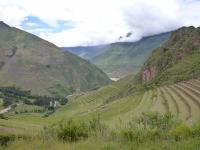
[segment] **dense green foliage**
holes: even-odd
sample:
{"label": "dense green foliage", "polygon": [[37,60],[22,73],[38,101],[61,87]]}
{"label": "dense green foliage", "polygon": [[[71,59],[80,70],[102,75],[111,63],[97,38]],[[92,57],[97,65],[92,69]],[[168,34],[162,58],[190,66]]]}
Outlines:
{"label": "dense green foliage", "polygon": [[23,102],[24,104],[33,105],[41,106],[46,107],[48,108],[51,101],[57,101],[64,105],[68,102],[68,99],[63,97],[57,97],[43,96],[31,95],[31,92],[29,91],[25,91],[18,88],[12,87],[0,87],[0,97],[3,101],[3,106],[6,107],[12,104],[17,104],[15,103]]}

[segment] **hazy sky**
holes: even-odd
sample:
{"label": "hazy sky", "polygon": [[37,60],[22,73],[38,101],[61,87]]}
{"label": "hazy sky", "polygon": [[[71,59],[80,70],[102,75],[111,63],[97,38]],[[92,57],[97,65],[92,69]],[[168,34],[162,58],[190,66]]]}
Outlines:
{"label": "hazy sky", "polygon": [[125,41],[134,41],[148,35],[152,35],[168,31],[174,30],[182,26],[200,26],[200,0],[0,0],[0,19],[9,25],[17,27],[37,35],[59,46],[95,45],[113,42],[116,42],[120,36],[125,36],[128,32],[132,32],[131,37],[122,39]]}

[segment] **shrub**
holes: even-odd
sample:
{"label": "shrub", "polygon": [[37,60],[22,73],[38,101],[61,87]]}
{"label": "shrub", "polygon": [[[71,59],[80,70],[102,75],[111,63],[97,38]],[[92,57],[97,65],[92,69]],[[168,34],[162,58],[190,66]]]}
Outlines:
{"label": "shrub", "polygon": [[178,122],[174,116],[173,116],[169,113],[162,115],[163,114],[153,113],[143,113],[142,116],[139,117],[128,123],[125,128],[121,130],[121,135],[125,140],[132,141],[142,142],[146,140],[155,140],[156,138],[160,138],[162,137],[167,138],[168,134],[168,131],[173,128],[178,124]]}
{"label": "shrub", "polygon": [[6,146],[8,143],[9,142],[14,140],[15,138],[15,136],[13,135],[0,135],[0,145],[2,146]]}
{"label": "shrub", "polygon": [[192,127],[191,130],[191,134],[192,136],[196,136],[200,137],[200,123],[198,123]]}
{"label": "shrub", "polygon": [[174,126],[175,126],[178,124],[178,120],[170,113],[167,113],[163,115],[155,112],[156,113],[143,113],[141,117],[137,118],[135,122],[138,124],[139,124],[145,127],[146,128],[157,128],[159,130],[168,130]]}
{"label": "shrub", "polygon": [[8,120],[8,117],[6,117],[2,114],[0,114],[0,119],[3,119]]}
{"label": "shrub", "polygon": [[58,138],[65,141],[69,141],[71,142],[76,141],[78,140],[87,138],[89,133],[89,129],[87,125],[84,123],[77,123],[72,120],[70,120],[65,123],[63,123],[59,124],[59,126],[56,130],[57,136]]}
{"label": "shrub", "polygon": [[148,129],[146,128],[138,127],[136,128],[131,128],[123,129],[121,132],[122,138],[126,139],[124,140],[127,141],[134,141],[138,143],[141,143],[148,140],[155,140],[158,136],[159,138],[159,133],[157,129],[152,129],[148,128]]}
{"label": "shrub", "polygon": [[61,98],[60,100],[60,104],[62,105],[66,105],[64,104],[68,103],[68,99],[66,98]]}
{"label": "shrub", "polygon": [[93,119],[89,121],[89,128],[92,133],[98,135],[96,134],[101,134],[101,135],[105,134],[107,128],[106,125],[101,122],[99,114],[98,116],[93,118]]}
{"label": "shrub", "polygon": [[186,138],[191,136],[191,131],[189,127],[185,125],[178,125],[178,126],[174,128],[170,131],[170,135],[177,141],[183,138]]}
{"label": "shrub", "polygon": [[85,122],[75,121],[71,119],[67,121],[63,121],[55,125],[51,126],[53,127],[45,128],[45,130],[44,130],[46,135],[50,133],[52,133],[52,136],[56,136],[59,139],[64,141],[73,142],[79,140],[88,138],[90,136],[105,135],[107,127],[100,121],[100,117],[96,117],[98,118],[94,118],[88,122]]}

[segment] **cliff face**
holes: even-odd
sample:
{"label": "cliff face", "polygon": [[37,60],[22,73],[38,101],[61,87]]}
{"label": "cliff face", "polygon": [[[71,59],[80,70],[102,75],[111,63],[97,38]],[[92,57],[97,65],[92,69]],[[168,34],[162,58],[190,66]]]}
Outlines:
{"label": "cliff face", "polygon": [[[152,54],[145,63],[142,70],[142,78],[144,83],[150,82],[152,80],[156,77],[159,76],[159,81],[156,81],[156,83],[162,82],[168,79],[173,78],[174,83],[177,80],[182,80],[187,77],[185,76],[192,77],[197,74],[198,71],[197,66],[199,66],[198,61],[199,60],[200,60],[199,54],[200,56],[200,27],[197,28],[193,27],[182,27],[172,33],[168,41],[164,43],[161,47],[153,51]],[[175,66],[180,63],[181,65],[174,70],[171,68],[175,68]],[[179,71],[184,73],[178,74]],[[184,69],[186,73],[187,71],[187,76],[184,72]],[[187,65],[190,68],[186,68]]]}
{"label": "cliff face", "polygon": [[157,66],[153,66],[151,67],[150,67],[144,70],[143,73],[143,80],[145,83],[151,81],[154,77],[155,79],[156,74],[157,76],[158,70],[156,67]]}

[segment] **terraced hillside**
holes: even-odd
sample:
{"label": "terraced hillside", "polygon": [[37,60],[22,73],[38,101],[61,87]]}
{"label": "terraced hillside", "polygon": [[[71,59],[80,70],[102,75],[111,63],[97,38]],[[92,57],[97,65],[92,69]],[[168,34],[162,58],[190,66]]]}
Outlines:
{"label": "terraced hillside", "polygon": [[[185,122],[189,124],[193,123],[200,120],[200,79],[193,79],[188,81],[184,81],[173,85],[169,85],[156,88],[157,89],[148,90],[144,92],[138,92],[134,94],[113,99],[117,94],[119,89],[115,87],[115,88],[111,86],[106,89],[102,89],[98,92],[96,91],[77,98],[73,98],[73,102],[72,105],[76,105],[78,112],[74,113],[75,117],[82,116],[88,116],[96,114],[100,114],[105,120],[120,120],[118,119],[126,120],[130,119],[135,116],[139,115],[144,112],[156,111],[162,113],[170,112],[178,117]],[[78,107],[83,108],[79,109]]]}
{"label": "terraced hillside", "polygon": [[[7,129],[15,130],[17,132],[24,132],[29,131],[30,127],[35,131],[39,129],[42,129],[44,125],[46,125],[58,122],[62,120],[73,118],[77,120],[86,120],[90,119],[95,116],[100,115],[102,119],[110,125],[115,125],[119,123],[119,120],[126,122],[133,118],[138,116],[145,112],[154,112],[165,113],[169,112],[181,119],[184,122],[189,125],[194,123],[200,121],[200,78],[196,79],[192,79],[188,81],[184,81],[176,84],[159,87],[156,88],[138,92],[134,92],[134,91],[130,85],[127,87],[127,83],[131,82],[133,79],[133,77],[127,77],[126,79],[117,82],[93,92],[86,93],[82,96],[75,96],[70,98],[70,102],[65,106],[59,109],[53,114],[51,116],[44,118],[42,113],[27,113],[16,115],[11,112],[6,115],[9,119],[5,120],[0,119],[0,130]],[[124,90],[126,86],[129,90]]]}

